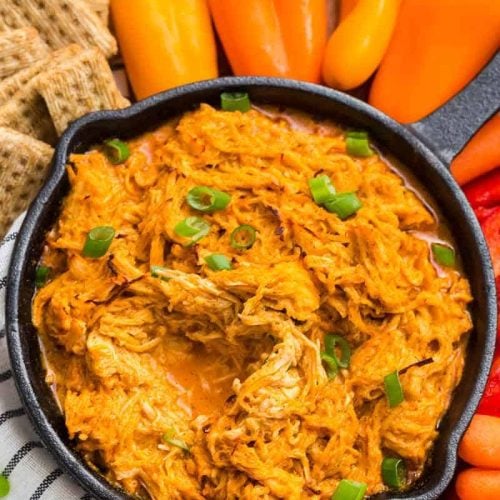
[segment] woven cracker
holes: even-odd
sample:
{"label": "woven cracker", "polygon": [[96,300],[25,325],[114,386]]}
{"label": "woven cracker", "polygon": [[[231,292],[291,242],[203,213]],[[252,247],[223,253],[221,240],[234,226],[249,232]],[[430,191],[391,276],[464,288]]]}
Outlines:
{"label": "woven cracker", "polygon": [[108,26],[109,20],[110,0],[86,0],[86,2],[99,17],[105,26]]}
{"label": "woven cracker", "polygon": [[58,49],[75,42],[85,48],[98,46],[108,58],[117,52],[117,46],[116,41],[108,29],[102,22],[98,16],[88,5],[85,0],[0,0],[0,30],[25,27],[32,25],[38,30],[41,36],[52,49]]}
{"label": "woven cracker", "polygon": [[98,49],[89,49],[82,52],[69,61],[44,74],[44,78],[40,78],[39,91],[44,98],[57,131],[60,134],[65,130],[69,123],[92,111],[123,108],[131,104],[120,93],[116,85],[110,68],[105,58]]}
{"label": "woven cracker", "polygon": [[9,100],[19,91],[23,89],[25,85],[36,76],[70,58],[82,51],[81,47],[75,44],[73,44],[53,52],[44,58],[30,66],[14,74],[0,82],[0,106]]}
{"label": "woven cracker", "polygon": [[14,94],[12,98],[0,107],[0,126],[10,128],[33,137],[49,144],[54,144],[57,139],[57,135],[45,102],[37,89],[38,84],[36,76],[23,88]]}
{"label": "woven cracker", "polygon": [[49,145],[10,129],[0,127],[0,208],[0,237],[2,237],[16,217],[25,210],[38,191],[46,176],[53,154],[53,150]]}
{"label": "woven cracker", "polygon": [[35,62],[43,58],[49,53],[49,49],[47,45],[40,36],[37,29],[30,27],[10,30],[0,33],[0,79],[4,78],[31,65]]}

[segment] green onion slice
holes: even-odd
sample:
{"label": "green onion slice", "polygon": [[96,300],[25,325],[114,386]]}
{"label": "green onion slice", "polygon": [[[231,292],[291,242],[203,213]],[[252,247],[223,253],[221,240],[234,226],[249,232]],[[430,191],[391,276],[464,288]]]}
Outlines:
{"label": "green onion slice", "polygon": [[121,140],[114,138],[116,139],[111,139],[104,142],[105,146],[105,154],[109,161],[113,164],[120,164],[125,162],[130,156],[130,150],[127,144]]}
{"label": "green onion slice", "polygon": [[334,186],[332,185],[331,180],[327,175],[319,175],[319,176],[311,178],[308,182],[312,197],[317,204],[321,205],[333,198],[336,193]]}
{"label": "green onion slice", "polygon": [[322,361],[324,362],[327,375],[329,379],[331,379],[335,378],[338,373],[338,366],[335,358],[326,352],[321,352],[320,355]]}
{"label": "green onion slice", "polygon": [[369,144],[369,140],[367,132],[363,131],[350,131],[345,135],[346,147],[347,153],[353,156],[362,157],[368,157],[373,155],[374,153]]}
{"label": "green onion slice", "polygon": [[231,270],[232,268],[231,260],[223,254],[214,254],[207,255],[204,259],[209,268],[214,271]]}
{"label": "green onion slice", "polygon": [[175,446],[189,453],[190,452],[190,448],[189,447],[185,441],[175,436],[175,431],[171,430],[167,432],[162,436],[163,441],[170,445]]}
{"label": "green onion slice", "polygon": [[230,238],[230,242],[232,247],[238,250],[248,249],[252,247],[256,240],[256,229],[250,225],[243,224],[239,226],[232,231]]}
{"label": "green onion slice", "polygon": [[390,487],[399,489],[405,486],[406,480],[406,468],[405,464],[403,460],[399,458],[389,458],[387,457],[383,459],[381,468],[382,476],[383,480],[386,485]]}
{"label": "green onion slice", "polygon": [[41,265],[36,268],[35,275],[35,284],[37,288],[42,288],[46,283],[48,281],[51,270],[50,268],[46,266]]}
{"label": "green onion slice", "polygon": [[167,271],[168,273],[168,269],[164,267],[155,265],[150,267],[150,272],[152,277],[158,278],[162,280],[163,281],[169,281],[171,278],[166,275]]}
{"label": "green onion slice", "polygon": [[384,383],[385,391],[389,405],[392,408],[397,406],[405,400],[404,395],[401,383],[399,377],[398,371],[395,371],[384,377]]}
{"label": "green onion slice", "polygon": [[235,92],[233,93],[225,92],[220,95],[221,102],[221,106],[222,110],[227,111],[237,111],[246,112],[250,110],[251,106],[250,100],[248,94],[243,92]]}
{"label": "green onion slice", "polygon": [[328,212],[337,214],[340,219],[344,220],[357,212],[362,206],[361,202],[355,193],[351,192],[347,193],[343,193],[337,194],[331,199],[325,202],[324,205]]}
{"label": "green onion slice", "polygon": [[211,213],[216,211],[225,209],[231,200],[231,196],[227,193],[205,186],[197,186],[190,190],[187,195],[187,202],[191,208],[206,213]]}
{"label": "green onion slice", "polygon": [[191,245],[196,243],[208,234],[210,229],[210,224],[201,218],[196,216],[188,217],[177,224],[174,229],[175,233],[179,236],[187,238],[190,238],[188,245]]}
{"label": "green onion slice", "polygon": [[[346,340],[342,337],[338,335],[331,334],[327,334],[324,341],[325,345],[325,350],[327,354],[335,359],[337,365],[341,368],[348,368],[350,364],[351,352],[350,346]],[[341,353],[340,359],[337,355],[336,349],[338,345],[340,349]]]}
{"label": "green onion slice", "polygon": [[331,500],[361,500],[365,497],[365,493],[367,489],[367,484],[355,481],[343,479],[339,483],[336,489],[331,498]]}
{"label": "green onion slice", "polygon": [[109,226],[99,226],[90,230],[86,238],[82,253],[84,257],[95,258],[103,257],[108,250],[115,235],[115,231],[113,227]]}
{"label": "green onion slice", "polygon": [[432,243],[431,247],[434,259],[437,263],[444,266],[451,267],[455,266],[455,252],[453,248],[449,246],[443,244],[437,243]]}
{"label": "green onion slice", "polygon": [[9,494],[10,490],[10,484],[8,478],[3,475],[0,475],[0,497],[5,497]]}

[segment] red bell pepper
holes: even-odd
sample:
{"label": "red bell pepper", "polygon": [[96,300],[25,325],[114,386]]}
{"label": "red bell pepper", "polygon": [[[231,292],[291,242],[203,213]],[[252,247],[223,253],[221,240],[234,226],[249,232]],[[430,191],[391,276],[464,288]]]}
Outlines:
{"label": "red bell pepper", "polygon": [[478,409],[478,413],[493,416],[500,417],[500,355],[494,361],[489,377],[487,385]]}
{"label": "red bell pepper", "polygon": [[470,203],[475,210],[480,207],[492,207],[500,204],[500,169],[497,169],[483,176],[482,176],[466,185],[463,189]]}

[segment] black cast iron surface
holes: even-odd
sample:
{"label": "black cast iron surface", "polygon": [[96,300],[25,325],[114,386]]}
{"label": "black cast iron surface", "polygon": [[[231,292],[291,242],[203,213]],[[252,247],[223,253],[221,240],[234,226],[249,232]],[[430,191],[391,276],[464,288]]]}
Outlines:
{"label": "black cast iron surface", "polygon": [[80,484],[98,499],[125,499],[130,497],[112,486],[83,462],[68,437],[63,418],[49,387],[45,384],[37,335],[31,321],[31,303],[34,292],[35,267],[40,257],[46,233],[57,220],[62,200],[69,188],[64,168],[68,157],[72,152],[84,152],[92,145],[113,136],[128,139],[153,128],[173,116],[194,108],[203,101],[218,106],[220,92],[246,90],[254,103],[282,105],[303,110],[311,114],[330,118],[350,127],[365,129],[383,149],[393,154],[412,171],[439,205],[460,248],[465,272],[470,281],[474,300],[471,308],[474,324],[464,374],[449,410],[441,422],[439,435],[424,475],[412,489],[405,493],[385,493],[372,498],[380,499],[409,498],[427,500],[438,498],[452,479],[455,469],[458,442],[474,413],[485,385],[492,360],[496,330],[496,301],[494,277],[487,247],[479,226],[463,194],[442,162],[407,129],[364,103],[347,95],[320,86],[287,80],[249,77],[230,77],[192,84],[159,94],[124,110],[93,113],[74,123],[62,137],[55,154],[51,175],[29,210],[16,243],[8,281],[6,312],[8,342],[14,377],[27,412],[42,440],[58,461]]}

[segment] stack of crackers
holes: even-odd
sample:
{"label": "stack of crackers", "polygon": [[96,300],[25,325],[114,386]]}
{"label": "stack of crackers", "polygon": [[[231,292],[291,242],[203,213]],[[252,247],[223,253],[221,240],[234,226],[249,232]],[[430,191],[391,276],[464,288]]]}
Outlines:
{"label": "stack of crackers", "polygon": [[0,238],[4,234],[16,216],[25,210],[38,191],[46,176],[53,154],[53,148],[59,137],[71,122],[91,111],[121,108],[129,105],[116,86],[108,61],[117,51],[117,44],[108,27],[109,0],[0,0]]}

